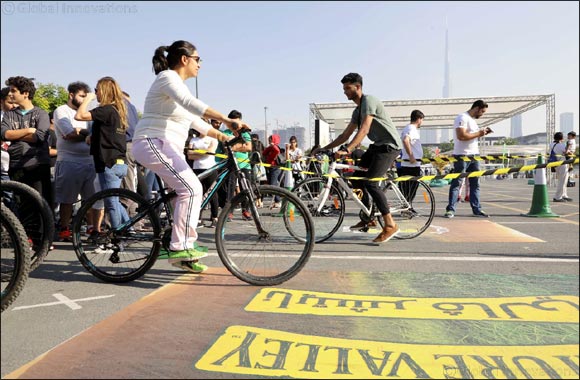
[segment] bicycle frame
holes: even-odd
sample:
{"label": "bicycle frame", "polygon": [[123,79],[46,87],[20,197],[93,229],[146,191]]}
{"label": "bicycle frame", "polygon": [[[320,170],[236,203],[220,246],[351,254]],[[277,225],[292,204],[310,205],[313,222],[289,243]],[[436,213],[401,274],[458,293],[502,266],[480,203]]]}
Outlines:
{"label": "bicycle frame", "polygon": [[[250,210],[254,217],[253,219],[260,234],[267,234],[263,228],[260,219],[259,214],[256,208],[250,181],[240,169],[236,158],[230,145],[225,144],[227,155],[227,159],[221,161],[205,171],[197,177],[201,180],[206,178],[212,173],[218,171],[218,177],[212,184],[209,189],[206,196],[203,200],[200,208],[203,209],[216,194],[217,191],[231,175],[235,175],[238,180],[241,189],[240,194],[244,194],[249,198]],[[160,177],[156,174],[156,180],[159,186],[159,198],[149,203],[147,207],[139,212],[125,223],[115,229],[115,233],[122,233],[126,231],[151,210],[156,208],[163,204],[169,226],[173,225],[173,211],[170,200],[177,195],[175,191],[168,191]],[[238,140],[240,136],[231,141]]]}
{"label": "bicycle frame", "polygon": [[[372,203],[369,209],[358,197],[354,195],[353,190],[349,187],[344,178],[337,173],[336,169],[353,169],[357,171],[367,171],[367,169],[352,165],[338,163],[333,160],[330,165],[326,183],[323,191],[320,196],[321,201],[322,200],[326,199],[329,195],[332,183],[336,179],[336,183],[340,190],[344,191],[347,195],[351,197],[352,199],[362,211],[366,215],[370,217],[372,212]],[[394,189],[399,201],[404,204],[406,209],[412,208],[411,206],[400,191],[396,185],[393,189]],[[325,202],[321,202],[317,208],[317,212],[321,212]],[[379,216],[380,212],[375,212],[375,216]],[[402,210],[391,210],[391,212],[396,212]],[[392,184],[387,184],[388,186]]]}
{"label": "bicycle frame", "polygon": [[[373,207],[367,208],[365,204],[356,196],[354,196],[352,189],[348,185],[344,179],[337,173],[336,169],[351,169],[365,171],[367,170],[357,166],[337,163],[336,161],[332,161],[329,167],[326,184],[325,183],[324,189],[321,195],[320,194],[320,199],[326,199],[329,195],[332,183],[336,180],[338,187],[347,194],[353,196],[351,197],[357,205],[366,215],[370,216]],[[318,205],[317,212],[321,211],[324,204],[323,202]]]}

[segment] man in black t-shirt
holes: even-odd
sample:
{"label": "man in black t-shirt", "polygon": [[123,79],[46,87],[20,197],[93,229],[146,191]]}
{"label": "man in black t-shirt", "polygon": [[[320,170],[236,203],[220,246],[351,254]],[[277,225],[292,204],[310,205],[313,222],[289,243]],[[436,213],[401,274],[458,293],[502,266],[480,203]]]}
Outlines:
{"label": "man in black t-shirt", "polygon": [[24,183],[32,187],[40,193],[51,206],[53,202],[53,197],[50,173],[49,138],[49,117],[46,111],[33,105],[32,100],[35,94],[36,90],[33,80],[22,76],[9,77],[5,83],[9,86],[10,90],[8,97],[18,108],[5,113],[2,121],[1,132],[2,140],[12,142],[8,150],[10,155],[9,174],[11,179]]}

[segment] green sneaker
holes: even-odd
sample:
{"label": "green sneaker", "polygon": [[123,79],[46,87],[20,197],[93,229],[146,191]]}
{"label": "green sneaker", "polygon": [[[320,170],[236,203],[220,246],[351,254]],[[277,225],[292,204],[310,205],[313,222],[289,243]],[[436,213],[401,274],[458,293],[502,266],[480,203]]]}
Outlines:
{"label": "green sneaker", "polygon": [[182,261],[180,262],[172,263],[172,266],[185,270],[192,273],[201,273],[205,272],[208,268],[209,267],[196,261]]}
{"label": "green sneaker", "polygon": [[198,251],[204,252],[208,252],[208,247],[206,246],[198,245],[197,242],[194,242],[194,249]]}
{"label": "green sneaker", "polygon": [[205,251],[194,249],[190,249],[177,251],[167,250],[165,248],[161,248],[157,259],[199,259],[207,256],[207,250]]}

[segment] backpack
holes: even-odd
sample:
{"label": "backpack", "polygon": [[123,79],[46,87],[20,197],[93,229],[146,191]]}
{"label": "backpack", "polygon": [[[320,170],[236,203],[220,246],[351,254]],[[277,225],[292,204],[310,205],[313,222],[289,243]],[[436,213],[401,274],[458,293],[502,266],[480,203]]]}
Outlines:
{"label": "backpack", "polygon": [[[549,157],[547,161],[549,163],[558,161],[558,159],[554,151],[555,146],[556,148],[556,144],[555,142],[551,150]],[[551,172],[556,172],[556,168],[555,167],[551,167]]]}

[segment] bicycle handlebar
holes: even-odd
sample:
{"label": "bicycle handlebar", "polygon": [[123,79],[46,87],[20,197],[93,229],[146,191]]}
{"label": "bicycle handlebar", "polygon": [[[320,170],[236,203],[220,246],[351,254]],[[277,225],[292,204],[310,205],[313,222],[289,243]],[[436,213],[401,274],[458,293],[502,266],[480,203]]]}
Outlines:
{"label": "bicycle handlebar", "polygon": [[335,160],[334,156],[334,152],[331,150],[319,150],[315,155],[317,159],[321,159],[317,156],[323,157],[321,156],[326,156],[331,160],[329,161],[333,161]]}

